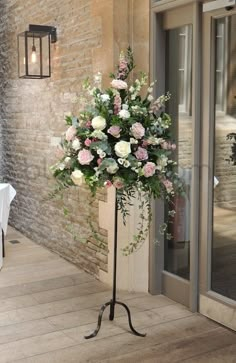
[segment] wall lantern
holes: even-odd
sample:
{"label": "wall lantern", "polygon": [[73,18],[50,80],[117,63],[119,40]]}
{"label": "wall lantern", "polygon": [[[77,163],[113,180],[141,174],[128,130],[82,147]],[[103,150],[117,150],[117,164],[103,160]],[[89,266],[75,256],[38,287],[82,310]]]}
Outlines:
{"label": "wall lantern", "polygon": [[29,25],[29,30],[19,34],[18,37],[18,68],[19,78],[32,79],[39,79],[46,78],[51,76],[50,43],[54,43],[57,41],[56,28],[51,26],[31,25],[33,24]]}

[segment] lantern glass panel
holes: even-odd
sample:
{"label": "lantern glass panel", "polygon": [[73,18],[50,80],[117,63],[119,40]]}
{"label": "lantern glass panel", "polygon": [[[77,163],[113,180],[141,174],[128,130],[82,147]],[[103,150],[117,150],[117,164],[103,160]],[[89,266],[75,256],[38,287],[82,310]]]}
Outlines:
{"label": "lantern glass panel", "polygon": [[19,77],[24,78],[41,78],[50,77],[50,34],[43,32],[33,32],[27,31],[18,35],[18,41],[19,65]]}

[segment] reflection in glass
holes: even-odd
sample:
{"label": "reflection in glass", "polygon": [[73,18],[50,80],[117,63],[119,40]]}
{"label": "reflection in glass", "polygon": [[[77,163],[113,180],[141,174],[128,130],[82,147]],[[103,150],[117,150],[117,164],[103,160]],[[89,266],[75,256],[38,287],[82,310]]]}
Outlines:
{"label": "reflection in glass", "polygon": [[216,57],[215,64],[215,138],[214,169],[215,181],[214,185],[213,218],[212,257],[212,281],[211,286],[212,290],[231,299],[236,300],[236,166],[228,162],[231,152],[231,143],[227,138],[228,133],[236,132],[236,26],[236,15],[215,20],[215,25],[216,29],[215,34]]}
{"label": "reflection in glass", "polygon": [[[190,189],[191,181],[192,147],[192,127],[191,104],[191,95],[192,87],[191,83],[192,59],[192,26],[188,25],[179,28],[168,30],[166,36],[166,91],[170,92],[172,96],[168,104],[168,111],[172,118],[172,131],[177,147],[177,151],[175,156],[178,167],[178,172],[184,181],[186,186],[186,197],[175,197],[173,201],[175,206],[176,214],[170,221],[168,226],[168,230],[172,235],[172,239],[165,242],[165,270],[189,280],[190,231]],[[166,208],[166,215],[169,208],[173,209],[170,205]]]}

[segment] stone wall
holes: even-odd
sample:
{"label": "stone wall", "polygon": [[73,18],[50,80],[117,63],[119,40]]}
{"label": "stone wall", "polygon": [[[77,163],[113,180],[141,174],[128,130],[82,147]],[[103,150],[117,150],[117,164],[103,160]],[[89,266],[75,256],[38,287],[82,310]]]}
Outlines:
{"label": "stone wall", "polygon": [[[145,64],[144,70],[148,70],[149,55],[148,50],[148,34],[149,0],[121,0],[117,1],[107,0],[24,0],[0,0],[0,170],[0,177],[12,184],[17,191],[17,196],[12,206],[10,221],[12,225],[35,241],[44,245],[90,272],[99,275],[99,271],[107,272],[107,231],[99,227],[98,199],[90,203],[89,194],[85,187],[64,193],[64,200],[46,201],[53,184],[48,167],[55,161],[55,143],[65,129],[64,116],[66,112],[76,110],[76,104],[72,104],[71,100],[80,94],[82,82],[87,75],[91,75],[99,71],[106,75],[112,71],[121,49],[125,49],[128,44],[132,45],[137,56],[136,61],[137,66]],[[26,30],[29,24],[36,24],[57,26],[58,42],[52,45],[52,78],[44,80],[26,80],[18,79],[17,70],[17,34]],[[97,197],[101,200],[106,200],[105,192]],[[88,216],[92,217],[93,227],[87,222]],[[108,77],[103,77],[104,86],[108,84]],[[88,244],[80,243],[88,238]],[[66,218],[63,209],[69,212]],[[142,19],[143,26],[139,27]]]}
{"label": "stone wall", "polygon": [[[94,10],[94,1],[88,0],[57,1],[51,0],[38,1],[34,0],[26,1],[19,0],[8,1],[1,0],[0,4],[1,8],[0,37],[1,70],[0,68],[1,122],[0,136],[1,144],[1,176],[12,184],[17,191],[17,196],[12,206],[10,223],[19,230],[37,242],[44,244],[48,247],[93,273],[97,274],[99,268],[107,270],[107,250],[106,246],[107,232],[98,227],[98,200],[89,205],[88,191],[83,188],[65,194],[64,201],[45,201],[53,183],[50,176],[49,167],[55,159],[53,141],[55,137],[59,137],[65,129],[64,120],[64,114],[72,108],[71,98],[79,94],[82,81],[86,75],[91,75],[94,71],[94,51],[102,46],[103,37],[102,32],[102,19]],[[52,78],[45,80],[26,80],[18,79],[17,72],[17,34],[27,29],[29,23],[36,24],[56,25],[58,32],[58,42],[52,46]],[[87,221],[89,214],[92,218],[94,230],[105,244],[105,248],[100,247]],[[63,206],[69,210],[68,218],[64,217]],[[89,236],[89,243],[85,245],[81,243]],[[111,72],[109,62],[105,63]],[[105,195],[100,195],[103,200]]]}

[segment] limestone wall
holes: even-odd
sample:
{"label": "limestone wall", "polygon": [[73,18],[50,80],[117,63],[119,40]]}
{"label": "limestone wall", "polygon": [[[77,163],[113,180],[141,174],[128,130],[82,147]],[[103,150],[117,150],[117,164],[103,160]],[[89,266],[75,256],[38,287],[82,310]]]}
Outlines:
{"label": "limestone wall", "polygon": [[[64,201],[45,201],[53,183],[48,167],[55,161],[54,151],[57,139],[65,129],[64,114],[76,107],[70,100],[80,95],[82,79],[99,71],[107,74],[112,71],[120,50],[131,44],[135,52],[137,68],[148,70],[149,56],[148,48],[149,30],[149,0],[66,0],[24,0],[0,0],[0,154],[0,177],[12,184],[17,191],[17,196],[12,206],[10,221],[12,225],[35,241],[44,245],[87,270],[98,275],[100,271],[107,272],[107,231],[99,227],[98,199],[89,205],[89,194],[85,187],[65,193]],[[36,24],[57,26],[58,42],[52,45],[52,77],[45,80],[23,80],[18,78],[17,61],[17,34],[26,30],[29,24]],[[94,233],[91,228],[87,221],[88,215],[92,217]],[[64,215],[63,206],[70,210],[66,219]],[[99,195],[99,200],[107,200],[104,192]],[[109,77],[103,77],[104,85],[108,85]],[[89,236],[89,244],[80,243]]]}

